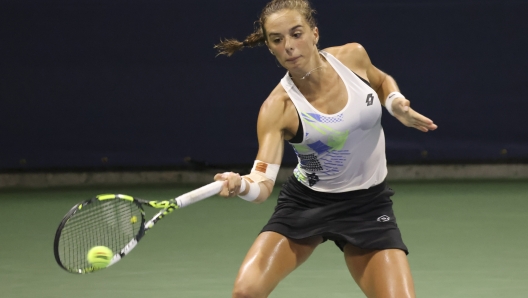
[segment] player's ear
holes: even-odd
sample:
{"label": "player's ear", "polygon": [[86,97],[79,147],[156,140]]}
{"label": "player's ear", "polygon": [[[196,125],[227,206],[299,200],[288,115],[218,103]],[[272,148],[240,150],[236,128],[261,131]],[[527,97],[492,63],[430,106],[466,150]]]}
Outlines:
{"label": "player's ear", "polygon": [[314,45],[318,45],[317,44],[319,40],[319,32],[318,27],[314,27],[313,31],[314,37]]}

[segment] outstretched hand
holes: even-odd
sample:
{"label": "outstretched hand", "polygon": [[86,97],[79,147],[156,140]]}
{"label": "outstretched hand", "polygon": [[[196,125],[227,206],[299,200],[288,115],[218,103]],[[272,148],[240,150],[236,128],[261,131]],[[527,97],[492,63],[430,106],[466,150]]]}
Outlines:
{"label": "outstretched hand", "polygon": [[413,110],[410,106],[410,101],[404,98],[400,97],[395,99],[392,103],[392,110],[395,117],[403,124],[408,127],[413,127],[423,132],[427,132],[431,130],[437,130],[437,125],[430,119]]}

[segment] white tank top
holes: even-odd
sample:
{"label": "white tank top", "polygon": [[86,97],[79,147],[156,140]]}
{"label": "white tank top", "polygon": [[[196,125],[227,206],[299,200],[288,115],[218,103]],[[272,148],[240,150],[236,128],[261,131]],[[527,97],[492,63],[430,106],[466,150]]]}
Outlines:
{"label": "white tank top", "polygon": [[387,174],[385,151],[385,141],[381,121],[382,108],[376,92],[365,82],[333,56],[327,52],[320,52],[336,71],[344,83],[348,94],[348,100],[346,106],[339,112],[331,115],[322,113],[312,106],[294,84],[288,72],[280,82],[294,104],[299,114],[304,135],[301,143],[290,143],[293,147],[298,159],[298,164],[294,171],[294,175],[298,181],[316,191],[337,193],[369,188],[384,181]]}

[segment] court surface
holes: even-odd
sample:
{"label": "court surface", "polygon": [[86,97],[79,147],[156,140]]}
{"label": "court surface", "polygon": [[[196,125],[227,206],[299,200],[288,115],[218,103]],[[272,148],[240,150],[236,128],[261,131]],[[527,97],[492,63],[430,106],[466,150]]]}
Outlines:
{"label": "court surface", "polygon": [[[77,297],[121,297],[125,298],[148,297],[230,297],[231,288],[239,266],[253,240],[270,215],[275,205],[278,188],[267,202],[257,206],[239,199],[226,199],[215,197],[177,211],[162,221],[150,231],[131,254],[114,266],[96,273],[85,275],[74,275],[62,270],[55,262],[52,249],[55,231],[63,216],[75,203],[101,193],[124,193],[150,200],[165,200],[192,189],[194,187],[168,186],[107,186],[84,188],[63,188],[32,190],[0,190],[0,218],[2,222],[0,236],[0,297]],[[437,298],[443,297],[484,298],[528,297],[528,181],[481,181],[445,182],[394,182],[389,184],[397,191],[393,198],[395,212],[405,241],[410,250],[409,257],[418,297]],[[319,246],[310,259],[281,283],[270,297],[364,297],[348,273],[340,250],[330,241]]]}

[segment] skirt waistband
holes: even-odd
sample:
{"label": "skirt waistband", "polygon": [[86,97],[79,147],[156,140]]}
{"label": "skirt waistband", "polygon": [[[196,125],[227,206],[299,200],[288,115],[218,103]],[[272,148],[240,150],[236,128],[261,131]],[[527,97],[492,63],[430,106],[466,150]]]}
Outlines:
{"label": "skirt waistband", "polygon": [[296,190],[308,195],[318,197],[323,196],[327,199],[339,201],[346,200],[355,199],[359,199],[367,197],[371,199],[373,195],[384,193],[383,192],[388,189],[387,185],[385,181],[377,185],[371,187],[367,189],[363,189],[346,192],[339,193],[335,193],[321,192],[311,189],[300,182],[292,175],[288,179],[286,184],[295,188]]}

